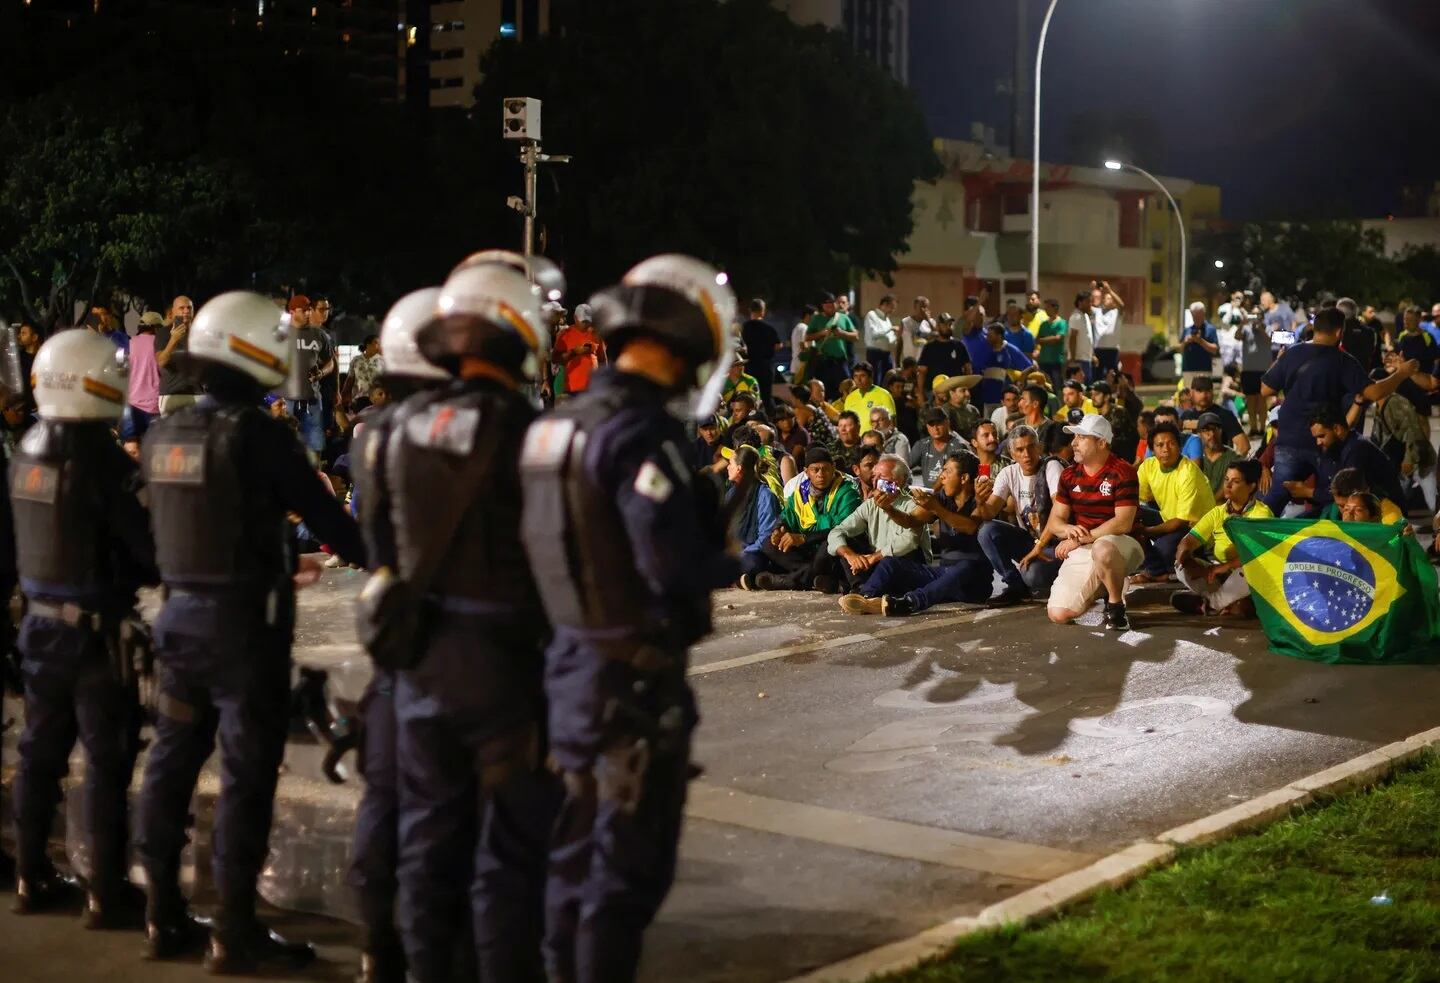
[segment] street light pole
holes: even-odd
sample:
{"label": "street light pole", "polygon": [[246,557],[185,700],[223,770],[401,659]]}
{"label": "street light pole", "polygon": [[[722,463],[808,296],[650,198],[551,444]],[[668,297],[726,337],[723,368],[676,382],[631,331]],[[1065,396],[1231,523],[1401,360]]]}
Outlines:
{"label": "street light pole", "polygon": [[1041,27],[1036,58],[1034,87],[1033,128],[1032,193],[1031,197],[1030,278],[1028,289],[1039,290],[1039,210],[1040,188],[1041,79],[1046,40],[1051,20],[1059,0],[1051,0]]}
{"label": "street light pole", "polygon": [[1179,309],[1177,316],[1177,336],[1183,340],[1186,287],[1188,274],[1187,263],[1187,242],[1182,212],[1177,202],[1165,186],[1154,175],[1136,165],[1108,159],[1103,165],[1109,170],[1128,170],[1138,173],[1147,179],[1164,194],[1174,212],[1179,233],[1180,245],[1180,264]]}

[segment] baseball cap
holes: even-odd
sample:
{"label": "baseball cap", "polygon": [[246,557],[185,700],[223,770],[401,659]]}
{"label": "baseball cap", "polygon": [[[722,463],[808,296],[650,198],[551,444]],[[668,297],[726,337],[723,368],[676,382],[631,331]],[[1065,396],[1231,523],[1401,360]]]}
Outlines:
{"label": "baseball cap", "polygon": [[1198,417],[1196,426],[1198,431],[1212,426],[1218,428],[1223,429],[1223,423],[1221,418],[1217,413],[1207,412],[1202,414]]}
{"label": "baseball cap", "polygon": [[1086,414],[1078,424],[1063,427],[1065,432],[1077,436],[1081,435],[1093,437],[1109,443],[1113,438],[1113,430],[1111,425],[1104,417],[1097,414]]}
{"label": "baseball cap", "polygon": [[306,309],[312,306],[310,299],[306,296],[302,294],[296,294],[290,300],[287,306],[287,310],[292,312],[301,309]]}
{"label": "baseball cap", "polygon": [[145,311],[140,318],[140,324],[146,326],[162,326],[164,322],[163,316],[157,311]]}
{"label": "baseball cap", "polygon": [[576,306],[574,315],[576,324],[581,323],[594,322],[593,309],[591,305],[582,303]]}
{"label": "baseball cap", "polygon": [[952,314],[947,312],[940,314],[938,320],[941,323],[954,323],[956,319]]}
{"label": "baseball cap", "polygon": [[1067,389],[1071,389],[1084,392],[1085,388],[1084,383],[1073,379],[1064,381],[1062,388]]}
{"label": "baseball cap", "polygon": [[1108,382],[1102,380],[1098,380],[1091,385],[1090,392],[1100,392],[1109,395],[1113,394],[1112,388]]}

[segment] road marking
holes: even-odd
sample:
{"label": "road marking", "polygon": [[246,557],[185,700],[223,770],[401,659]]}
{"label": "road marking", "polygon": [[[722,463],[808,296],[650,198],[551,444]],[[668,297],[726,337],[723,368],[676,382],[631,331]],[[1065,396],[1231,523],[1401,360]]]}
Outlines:
{"label": "road marking", "polygon": [[860,633],[837,638],[797,644],[690,667],[687,676],[698,676],[787,657],[845,647],[859,643],[890,638],[957,625],[978,623],[1003,613],[1002,609],[982,609],[944,618],[919,620],[906,624],[867,633]]}
{"label": "road marking", "polygon": [[686,812],[690,817],[877,854],[1034,881],[1044,881],[1088,865],[1096,859],[1095,855],[862,815],[829,808],[780,800],[697,782],[691,784]]}

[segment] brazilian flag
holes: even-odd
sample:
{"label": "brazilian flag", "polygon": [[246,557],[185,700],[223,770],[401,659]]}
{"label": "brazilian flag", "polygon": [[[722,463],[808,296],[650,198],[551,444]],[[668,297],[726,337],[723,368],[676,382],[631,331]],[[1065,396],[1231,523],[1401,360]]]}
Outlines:
{"label": "brazilian flag", "polygon": [[1440,594],[1436,574],[1413,535],[1402,535],[1403,524],[1351,523],[1305,519],[1226,519],[1225,529],[1237,549],[1256,609],[1273,652],[1325,663],[1399,664],[1440,662]]}

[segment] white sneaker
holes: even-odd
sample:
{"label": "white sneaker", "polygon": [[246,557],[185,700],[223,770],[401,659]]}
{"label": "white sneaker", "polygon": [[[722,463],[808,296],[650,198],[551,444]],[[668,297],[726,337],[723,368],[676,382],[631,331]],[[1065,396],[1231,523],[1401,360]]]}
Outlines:
{"label": "white sneaker", "polygon": [[337,569],[344,565],[344,562],[338,554],[331,554],[323,564],[325,569]]}

